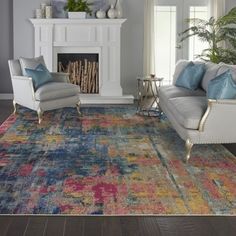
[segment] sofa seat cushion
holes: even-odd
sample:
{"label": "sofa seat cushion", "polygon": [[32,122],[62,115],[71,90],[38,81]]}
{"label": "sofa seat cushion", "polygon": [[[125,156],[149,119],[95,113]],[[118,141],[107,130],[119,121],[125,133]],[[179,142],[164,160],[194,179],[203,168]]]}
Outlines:
{"label": "sofa seat cushion", "polygon": [[184,128],[189,129],[196,130],[199,128],[200,122],[207,109],[208,103],[206,97],[202,97],[196,96],[194,97],[183,97],[173,98],[169,100],[171,112],[174,116],[178,123],[182,125]]}
{"label": "sofa seat cushion", "polygon": [[196,96],[206,96],[206,92],[201,89],[195,90],[194,91],[180,87],[174,86],[175,85],[171,85],[169,86],[164,86],[160,87],[159,94],[160,97],[166,100],[167,98],[167,100],[171,98],[181,97]]}
{"label": "sofa seat cushion", "polygon": [[68,97],[78,95],[79,93],[79,86],[68,83],[52,82],[50,83],[48,83],[42,86],[37,90],[35,94],[36,100],[41,101],[45,101],[54,100],[60,98]]}

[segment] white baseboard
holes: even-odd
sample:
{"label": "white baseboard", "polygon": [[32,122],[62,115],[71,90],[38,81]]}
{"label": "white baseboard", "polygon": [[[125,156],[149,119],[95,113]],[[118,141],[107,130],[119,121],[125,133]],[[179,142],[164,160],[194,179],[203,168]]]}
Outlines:
{"label": "white baseboard", "polygon": [[87,104],[85,105],[92,104],[133,104],[134,102],[134,96],[130,95],[125,95],[117,97],[115,96],[103,96],[91,94],[80,94],[80,98],[81,102],[82,105]]}
{"label": "white baseboard", "polygon": [[0,94],[0,100],[12,100],[13,98],[13,94],[7,94],[3,93],[5,94]]}

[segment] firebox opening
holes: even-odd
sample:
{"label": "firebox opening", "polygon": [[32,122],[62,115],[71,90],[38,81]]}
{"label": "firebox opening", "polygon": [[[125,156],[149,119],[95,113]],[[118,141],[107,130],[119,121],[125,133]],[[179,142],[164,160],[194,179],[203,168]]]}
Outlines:
{"label": "firebox opening", "polygon": [[79,85],[81,90],[81,93],[90,94],[98,94],[99,92],[99,56],[98,54],[68,53],[60,53],[62,54],[58,54],[58,72],[70,73],[70,82],[74,84]]}

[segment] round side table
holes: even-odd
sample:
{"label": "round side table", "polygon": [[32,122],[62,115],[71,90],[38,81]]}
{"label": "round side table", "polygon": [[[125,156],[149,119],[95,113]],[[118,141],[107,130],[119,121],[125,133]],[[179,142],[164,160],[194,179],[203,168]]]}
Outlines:
{"label": "round side table", "polygon": [[164,78],[160,78],[142,77],[137,77],[138,87],[138,98],[137,113],[141,115],[154,116],[158,116],[159,114],[159,89],[162,84],[162,82]]}

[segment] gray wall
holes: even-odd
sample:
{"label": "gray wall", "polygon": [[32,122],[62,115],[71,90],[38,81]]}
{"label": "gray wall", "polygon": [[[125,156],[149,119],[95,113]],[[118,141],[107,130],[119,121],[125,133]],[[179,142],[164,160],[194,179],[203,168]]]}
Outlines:
{"label": "gray wall", "polygon": [[12,21],[12,1],[10,0],[1,0],[0,3],[0,30],[1,34],[0,39],[0,87],[0,93],[12,93],[12,88],[10,78],[7,61],[11,58],[13,57],[13,46],[12,48],[13,42]]}
{"label": "gray wall", "polygon": [[[143,0],[123,0],[124,17],[128,19],[124,25],[122,29],[122,38],[121,61],[121,69],[122,85],[125,94],[136,94],[136,75],[142,75],[143,42]],[[14,0],[14,7],[13,5],[14,13],[14,58],[17,58],[21,56],[30,57],[34,57],[33,32],[33,27],[28,19],[34,17],[34,9],[38,7],[42,0]],[[107,3],[112,2],[112,0],[107,0]]]}

